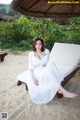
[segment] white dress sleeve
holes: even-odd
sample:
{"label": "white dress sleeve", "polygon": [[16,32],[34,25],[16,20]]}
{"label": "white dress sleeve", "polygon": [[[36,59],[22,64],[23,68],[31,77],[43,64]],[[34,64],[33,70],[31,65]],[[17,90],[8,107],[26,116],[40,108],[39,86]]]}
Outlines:
{"label": "white dress sleeve", "polygon": [[45,52],[48,56],[49,58],[50,53],[49,49],[45,49]]}
{"label": "white dress sleeve", "polygon": [[28,68],[32,70],[35,68],[35,65],[34,65],[32,57],[33,57],[33,53],[31,51],[28,56]]}

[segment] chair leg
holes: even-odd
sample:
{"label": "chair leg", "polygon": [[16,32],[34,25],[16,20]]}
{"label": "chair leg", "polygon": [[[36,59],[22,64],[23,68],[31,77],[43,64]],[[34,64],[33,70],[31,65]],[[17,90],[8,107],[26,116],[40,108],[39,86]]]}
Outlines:
{"label": "chair leg", "polygon": [[28,90],[28,87],[26,83],[25,84],[25,89]]}
{"label": "chair leg", "polygon": [[63,96],[63,94],[62,93],[58,93],[57,91],[57,96],[58,98],[62,98]]}
{"label": "chair leg", "polygon": [[18,80],[17,82],[17,86],[19,86],[23,83],[22,82]]}
{"label": "chair leg", "polygon": [[2,57],[1,60],[1,62],[4,61],[4,57]]}
{"label": "chair leg", "polygon": [[20,81],[19,79],[17,82],[17,86],[19,86],[23,83],[25,84],[25,89],[28,90],[28,87],[26,83]]}

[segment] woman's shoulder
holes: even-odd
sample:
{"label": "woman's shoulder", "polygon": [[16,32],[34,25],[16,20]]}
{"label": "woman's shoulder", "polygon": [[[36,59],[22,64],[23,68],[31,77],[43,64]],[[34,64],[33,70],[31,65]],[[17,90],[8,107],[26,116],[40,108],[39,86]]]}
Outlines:
{"label": "woman's shoulder", "polygon": [[47,54],[51,53],[50,52],[49,49],[45,48],[44,52]]}
{"label": "woman's shoulder", "polygon": [[29,56],[32,56],[34,54],[33,51],[30,51],[29,54]]}

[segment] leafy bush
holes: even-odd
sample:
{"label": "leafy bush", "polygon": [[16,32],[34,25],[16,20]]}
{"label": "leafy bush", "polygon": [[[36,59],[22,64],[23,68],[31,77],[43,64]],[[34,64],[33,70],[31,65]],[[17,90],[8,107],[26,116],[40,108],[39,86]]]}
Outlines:
{"label": "leafy bush", "polygon": [[6,48],[18,50],[27,50],[31,49],[32,45],[32,41],[35,36],[42,37],[46,40],[46,47],[50,49],[51,49],[54,43],[56,42],[71,43],[80,44],[80,17],[74,18],[69,19],[70,23],[70,25],[68,29],[62,27],[58,24],[54,22],[52,21],[54,20],[48,19],[41,19],[30,17],[32,18],[28,17],[21,16],[17,21],[11,23],[7,22],[8,23],[2,22],[0,24],[0,44],[1,42],[0,47],[2,48]]}

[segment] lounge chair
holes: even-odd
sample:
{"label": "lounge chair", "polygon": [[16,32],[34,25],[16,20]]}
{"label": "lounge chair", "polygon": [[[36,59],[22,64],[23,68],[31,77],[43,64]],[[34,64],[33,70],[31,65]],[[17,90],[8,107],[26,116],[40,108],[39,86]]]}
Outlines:
{"label": "lounge chair", "polygon": [[[64,79],[61,84],[62,84],[63,88],[67,82],[71,79],[78,70],[80,70],[80,45],[73,44],[61,43],[55,43],[51,51],[50,58],[50,60],[54,62],[56,65],[58,70],[62,75]],[[57,93],[58,98],[61,98],[62,96],[62,94]],[[22,84],[24,82],[18,81],[17,86],[18,84],[18,86]],[[26,86],[26,90],[28,90],[27,84]]]}
{"label": "lounge chair", "polygon": [[[63,88],[69,80],[73,77],[78,70],[80,70],[80,45],[73,44],[61,43],[55,43],[51,51],[50,58],[53,62],[54,61],[57,67],[59,72],[63,75],[64,79],[61,84],[62,84]],[[58,93],[57,95],[59,98],[62,97],[62,96],[63,95]]]}
{"label": "lounge chair", "polygon": [[1,62],[4,61],[4,57],[8,54],[6,52],[2,53],[4,52],[0,52],[0,56]]}

